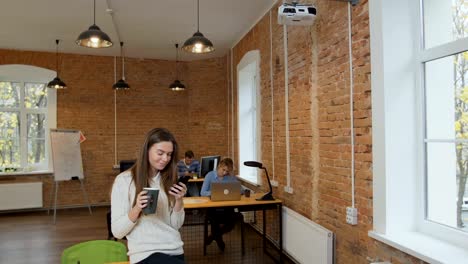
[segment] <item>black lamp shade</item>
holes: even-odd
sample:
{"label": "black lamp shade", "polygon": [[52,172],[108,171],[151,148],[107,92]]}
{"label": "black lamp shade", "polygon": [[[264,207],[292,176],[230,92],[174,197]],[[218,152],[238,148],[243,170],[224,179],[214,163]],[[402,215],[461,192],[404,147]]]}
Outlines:
{"label": "black lamp shade", "polygon": [[263,164],[259,162],[255,161],[246,161],[245,160],[244,165],[250,167],[263,168]]}
{"label": "black lamp shade", "polygon": [[109,36],[100,29],[97,25],[94,24],[89,27],[89,29],[81,33],[76,41],[77,44],[81,46],[93,48],[104,48],[111,47],[113,44]]}
{"label": "black lamp shade", "polygon": [[186,40],[182,48],[184,50],[191,53],[208,53],[214,51],[214,47],[211,41],[205,37],[204,36],[201,32],[198,31],[194,33],[192,37]]}
{"label": "black lamp shade", "polygon": [[175,80],[169,87],[171,90],[176,91],[181,91],[185,90],[185,85],[182,84],[179,80]]}
{"label": "black lamp shade", "polygon": [[119,80],[113,85],[113,89],[118,90],[125,90],[130,89],[130,86],[129,85],[125,80],[121,79]]}
{"label": "black lamp shade", "polygon": [[66,84],[57,76],[53,80],[49,82],[47,86],[48,88],[63,89],[67,88]]}

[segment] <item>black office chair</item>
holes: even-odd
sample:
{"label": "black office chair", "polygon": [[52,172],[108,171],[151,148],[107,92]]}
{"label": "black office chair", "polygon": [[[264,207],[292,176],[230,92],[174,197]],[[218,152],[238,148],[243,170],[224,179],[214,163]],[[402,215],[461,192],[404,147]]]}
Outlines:
{"label": "black office chair", "polygon": [[107,220],[107,224],[108,234],[107,240],[112,240],[117,241],[117,238],[115,238],[112,232],[111,227],[111,212],[109,212],[111,211],[107,212],[106,216]]}
{"label": "black office chair", "polygon": [[[135,164],[136,160],[122,160],[119,162],[120,172],[121,173],[132,167]],[[112,235],[111,224],[111,211],[109,210],[110,211],[106,214],[107,226],[108,232],[108,236],[107,240],[113,240],[117,241],[118,239],[114,237],[113,233]],[[125,236],[123,239],[127,240],[126,239]]]}

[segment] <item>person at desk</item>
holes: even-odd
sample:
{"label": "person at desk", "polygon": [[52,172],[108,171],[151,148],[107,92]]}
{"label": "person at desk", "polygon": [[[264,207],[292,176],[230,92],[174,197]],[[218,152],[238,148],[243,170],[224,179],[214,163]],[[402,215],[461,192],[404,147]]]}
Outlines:
{"label": "person at desk", "polygon": [[[155,263],[171,263],[184,264],[184,257],[183,244],[179,230],[183,224],[185,216],[183,198],[186,192],[186,186],[182,183],[177,184],[176,166],[178,146],[174,136],[165,128],[155,128],[148,132],[141,148],[139,156],[134,166],[118,175],[113,183],[111,198],[111,225],[114,236],[120,239],[126,236],[130,263],[148,264]],[[143,190],[144,187],[153,187],[160,190],[157,200],[156,213],[144,215],[141,210],[149,205],[147,191]]]}
{"label": "person at desk", "polygon": [[[185,152],[185,154],[184,159],[181,160],[177,163],[178,175],[179,178],[186,176],[189,176],[193,178],[198,173],[200,169],[200,165],[199,161],[194,159],[194,155],[193,151],[189,150]],[[190,182],[192,183],[188,183],[188,195],[193,197],[196,196],[200,196],[199,188],[198,187],[196,182]]]}
{"label": "person at desk", "polygon": [[[223,252],[225,248],[225,244],[222,238],[222,235],[229,232],[234,228],[236,220],[239,216],[239,213],[235,213],[233,208],[224,208],[222,209],[209,209],[207,212],[207,217],[211,224],[211,235],[209,235],[206,241],[207,245],[211,244],[213,240],[217,242],[218,248]],[[236,177],[230,174],[233,170],[233,161],[229,158],[224,158],[219,163],[215,171],[212,171],[206,174],[202,187],[201,194],[203,196],[211,196],[211,182],[228,182],[239,181]]]}

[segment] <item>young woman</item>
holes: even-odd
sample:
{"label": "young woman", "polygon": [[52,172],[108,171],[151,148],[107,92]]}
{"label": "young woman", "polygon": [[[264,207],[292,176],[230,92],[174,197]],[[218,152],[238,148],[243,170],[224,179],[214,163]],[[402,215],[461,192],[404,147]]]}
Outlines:
{"label": "young woman", "polygon": [[[178,146],[174,136],[165,128],[155,128],[148,132],[135,165],[128,170],[119,174],[116,178],[112,188],[111,201],[112,234],[119,239],[126,237],[128,241],[128,253],[131,263],[184,263],[183,246],[179,230],[183,224],[185,215],[183,202],[183,198],[186,192],[186,186],[182,183],[177,184],[176,164],[177,162]],[[160,190],[157,201],[156,213],[144,215],[142,211],[148,204],[147,191],[142,189],[146,187],[152,187]]]}

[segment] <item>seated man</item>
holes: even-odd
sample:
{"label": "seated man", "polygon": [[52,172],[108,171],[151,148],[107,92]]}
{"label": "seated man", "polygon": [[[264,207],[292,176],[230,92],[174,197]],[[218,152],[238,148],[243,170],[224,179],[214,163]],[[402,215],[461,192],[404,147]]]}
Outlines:
{"label": "seated man", "polygon": [[[200,168],[200,164],[199,161],[194,159],[194,153],[190,150],[189,150],[185,152],[185,157],[177,163],[178,177],[180,178],[186,176],[188,176],[193,177],[193,176],[198,174]],[[200,196],[199,190],[197,185],[196,182],[191,182],[187,184],[188,191],[188,195],[193,197],[194,196]]]}
{"label": "seated man", "polygon": [[[209,209],[207,212],[207,217],[211,224],[211,235],[209,235],[206,244],[209,245],[214,240],[215,240],[220,250],[224,252],[225,244],[222,238],[222,235],[230,231],[234,228],[236,219],[239,217],[239,214],[234,212],[234,208],[224,208],[222,209]],[[232,159],[228,158],[223,158],[220,162],[217,167],[216,171],[212,171],[206,174],[202,187],[201,194],[203,196],[211,196],[211,182],[229,182],[238,181],[236,177],[230,173],[233,171],[233,163]]]}

